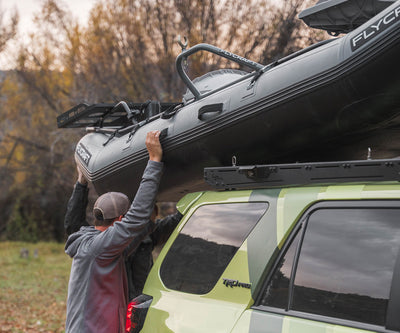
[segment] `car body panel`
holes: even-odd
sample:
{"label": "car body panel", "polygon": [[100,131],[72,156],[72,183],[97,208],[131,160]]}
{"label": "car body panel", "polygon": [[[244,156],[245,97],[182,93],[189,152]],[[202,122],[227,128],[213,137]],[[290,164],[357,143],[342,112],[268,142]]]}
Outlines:
{"label": "car body panel", "polygon": [[[153,296],[153,301],[147,315],[144,327],[141,332],[180,332],[184,333],[203,332],[243,332],[322,333],[340,333],[373,332],[311,320],[293,317],[270,312],[251,309],[267,274],[269,273],[279,253],[293,228],[306,210],[316,203],[324,201],[375,199],[400,199],[400,186],[398,182],[386,183],[371,184],[350,184],[326,186],[310,186],[269,189],[212,192],[200,192],[184,197],[178,205],[185,213],[184,217],[165,245],[153,267],[145,285],[144,293]],[[237,202],[268,202],[269,207],[238,250],[212,290],[204,295],[191,294],[169,289],[164,285],[160,277],[160,267],[173,242],[193,213],[201,206]],[[248,284],[251,288],[237,288],[224,284],[224,278]]]}
{"label": "car body panel", "polygon": [[280,315],[272,313],[249,310],[243,314],[232,333],[243,333],[247,332],[256,333],[368,333],[368,332],[372,333],[374,331],[361,330],[359,329],[310,320]]}

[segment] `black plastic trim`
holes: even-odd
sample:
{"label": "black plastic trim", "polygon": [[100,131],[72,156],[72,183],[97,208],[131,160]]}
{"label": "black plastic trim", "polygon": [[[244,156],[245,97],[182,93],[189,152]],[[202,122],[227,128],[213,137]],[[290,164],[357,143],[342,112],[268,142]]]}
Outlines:
{"label": "black plastic trim", "polygon": [[387,310],[387,316],[386,320],[387,328],[390,329],[400,331],[400,272],[400,249],[399,249],[394,270],[392,279],[392,283],[390,293],[390,299]]}
{"label": "black plastic trim", "polygon": [[[296,237],[298,232],[302,232],[301,228],[302,229],[305,221],[303,215],[293,228],[286,240],[281,250],[279,250],[278,247],[272,256],[274,258],[274,262],[271,266],[269,263],[265,266],[270,268],[266,275],[265,281],[262,286],[255,300],[255,305],[251,308],[265,307],[261,305],[258,305],[261,301],[262,296],[268,286],[275,271],[282,258],[286,253],[288,249]],[[298,250],[299,246],[297,246],[294,260],[298,254]],[[293,273],[293,269],[292,267],[291,276]],[[289,289],[289,298],[291,297]],[[286,312],[289,309],[285,309]],[[275,253],[278,252],[278,254]]]}
{"label": "black plastic trim", "polygon": [[[292,306],[293,299],[294,283],[296,275],[298,264],[298,260],[300,253],[305,234],[306,228],[310,214],[306,214],[301,217],[301,222],[299,222],[302,227],[302,229],[298,231],[301,233],[300,237],[299,242],[297,245],[293,260],[290,278],[289,285],[288,295],[287,310],[289,311]],[[271,272],[271,276],[272,278],[272,274],[275,272]],[[297,236],[295,235],[292,237],[294,238]],[[289,243],[288,248],[290,245]]]}

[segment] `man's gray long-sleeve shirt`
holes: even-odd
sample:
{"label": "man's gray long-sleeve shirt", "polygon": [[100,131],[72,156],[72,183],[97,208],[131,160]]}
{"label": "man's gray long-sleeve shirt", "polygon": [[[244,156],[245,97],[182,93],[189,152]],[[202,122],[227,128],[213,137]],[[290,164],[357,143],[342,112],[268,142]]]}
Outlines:
{"label": "man's gray long-sleeve shirt", "polygon": [[73,258],[68,291],[66,332],[105,332],[109,333],[124,332],[125,319],[127,302],[127,284],[123,254],[126,247],[136,241],[136,247],[151,230],[150,216],[153,210],[159,183],[161,178],[163,163],[149,161],[143,175],[143,178],[131,207],[122,220],[102,232],[91,226],[82,227],[79,231],[70,235],[66,243],[65,252]]}

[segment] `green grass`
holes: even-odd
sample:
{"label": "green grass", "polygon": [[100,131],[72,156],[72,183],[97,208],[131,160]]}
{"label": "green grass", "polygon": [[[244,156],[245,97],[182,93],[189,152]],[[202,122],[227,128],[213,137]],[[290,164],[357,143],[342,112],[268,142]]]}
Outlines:
{"label": "green grass", "polygon": [[[67,291],[71,260],[64,252],[64,244],[50,243],[39,243],[35,244],[18,242],[0,242],[0,332],[65,332],[65,319]],[[26,258],[22,258],[20,254],[23,248],[28,249],[30,255]],[[36,249],[38,256],[34,255]]]}

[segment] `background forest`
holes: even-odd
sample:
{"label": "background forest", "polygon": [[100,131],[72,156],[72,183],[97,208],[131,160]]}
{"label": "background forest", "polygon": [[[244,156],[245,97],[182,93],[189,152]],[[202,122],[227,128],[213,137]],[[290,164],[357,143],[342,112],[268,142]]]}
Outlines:
{"label": "background forest", "polygon": [[[307,0],[287,0],[283,1],[263,0],[240,1],[236,0],[99,0],[91,11],[87,25],[79,24],[65,8],[62,1],[45,0],[35,18],[35,32],[23,39],[15,32],[19,21],[17,12],[10,20],[6,20],[3,11],[0,23],[0,52],[9,52],[4,48],[12,41],[17,48],[13,55],[8,55],[11,70],[1,72],[0,79],[0,211],[0,239],[31,241],[46,240],[62,241],[64,237],[63,222],[66,204],[76,179],[76,170],[73,156],[75,145],[85,132],[78,129],[57,129],[56,116],[82,102],[92,103],[125,101],[144,102],[149,99],[163,101],[181,101],[185,89],[175,70],[175,58],[182,50],[176,42],[178,35],[187,36],[189,47],[199,43],[208,43],[263,64],[267,64],[327,37],[323,33],[309,29],[297,16],[300,11],[316,2]],[[191,78],[197,77],[211,70],[227,66],[216,59],[202,54],[191,58],[188,71]]]}

